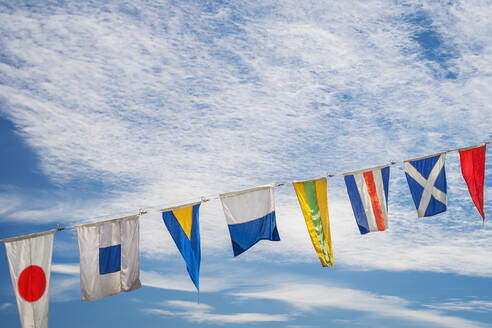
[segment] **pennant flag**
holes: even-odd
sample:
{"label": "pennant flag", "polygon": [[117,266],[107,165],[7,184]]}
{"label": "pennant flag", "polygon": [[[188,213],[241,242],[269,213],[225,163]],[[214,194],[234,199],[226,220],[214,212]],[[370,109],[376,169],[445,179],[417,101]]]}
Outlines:
{"label": "pennant flag", "polygon": [[404,162],[404,169],[411,193],[418,213],[418,217],[424,217],[431,216],[446,211],[447,199],[446,195],[447,189],[445,170],[445,153],[441,153],[436,155],[432,155]]}
{"label": "pennant flag", "polygon": [[80,257],[80,276],[82,300],[88,301],[118,294],[122,291],[128,292],[141,287],[139,263],[139,215],[89,224],[76,227]]}
{"label": "pennant flag", "polygon": [[483,219],[485,219],[483,199],[484,178],[485,164],[486,144],[478,147],[463,149],[459,151],[461,164],[462,175],[467,184],[470,194],[475,205]]}
{"label": "pennant flag", "polygon": [[245,251],[261,240],[280,241],[276,223],[274,200],[274,191],[273,186],[264,186],[236,192],[221,194],[220,197],[230,233],[234,255],[237,256]]}
{"label": "pennant flag", "polygon": [[333,254],[329,218],[328,209],[326,177],[320,179],[293,183],[305,220],[308,230],[310,236],[314,247],[323,267],[329,266],[333,266]]}
{"label": "pennant flag", "polygon": [[24,328],[31,327],[44,328],[48,328],[49,296],[49,291],[51,267],[53,243],[55,230],[8,239],[4,240],[10,271],[12,284],[15,292],[21,324]]}
{"label": "pennant flag", "polygon": [[199,275],[201,254],[200,245],[199,220],[199,211],[200,203],[201,202],[163,210],[162,214],[163,220],[178,249],[186,262],[188,273],[198,291],[199,289]]}
{"label": "pennant flag", "polygon": [[365,234],[369,232],[382,231],[388,229],[388,197],[390,166],[381,166],[370,169],[348,173],[345,174],[344,178],[358,228],[361,234]]}

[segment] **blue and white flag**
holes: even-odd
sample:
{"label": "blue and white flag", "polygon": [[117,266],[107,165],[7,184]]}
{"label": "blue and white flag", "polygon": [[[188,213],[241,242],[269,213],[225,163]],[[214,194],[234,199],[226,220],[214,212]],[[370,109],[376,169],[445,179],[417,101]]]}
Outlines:
{"label": "blue and white flag", "polygon": [[274,200],[274,190],[273,186],[264,186],[220,195],[221,201],[230,233],[234,255],[237,256],[245,251],[261,240],[280,241],[276,223]]}
{"label": "blue and white flag", "polygon": [[440,154],[432,155],[417,159],[405,161],[404,168],[409,187],[418,213],[418,217],[422,217],[431,216],[446,211],[447,199],[446,195],[447,189],[445,170],[445,152]]}
{"label": "blue and white flag", "polygon": [[122,291],[130,291],[141,288],[139,264],[139,215],[79,226],[77,228],[78,243],[80,256],[80,276],[82,300],[87,301],[118,294]]}

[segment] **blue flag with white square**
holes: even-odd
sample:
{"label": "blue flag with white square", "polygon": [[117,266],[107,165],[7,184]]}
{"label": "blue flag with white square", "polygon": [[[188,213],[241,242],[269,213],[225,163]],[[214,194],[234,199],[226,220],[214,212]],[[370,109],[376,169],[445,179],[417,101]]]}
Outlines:
{"label": "blue flag with white square", "polygon": [[95,223],[76,227],[80,257],[80,276],[82,300],[87,301],[118,294],[122,291],[130,291],[141,287],[139,264],[139,215]]}
{"label": "blue flag with white square", "polygon": [[422,158],[410,160],[404,162],[404,168],[408,184],[418,213],[418,217],[423,217],[432,216],[442,212],[446,211],[447,201],[447,187],[445,169],[445,152],[440,154],[432,155]]}

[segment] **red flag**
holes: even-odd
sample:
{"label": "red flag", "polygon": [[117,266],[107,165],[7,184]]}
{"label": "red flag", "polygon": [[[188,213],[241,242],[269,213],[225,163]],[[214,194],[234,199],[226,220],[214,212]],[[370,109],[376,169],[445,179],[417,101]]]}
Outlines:
{"label": "red flag", "polygon": [[469,149],[459,150],[460,156],[462,174],[466,182],[472,199],[484,221],[485,218],[483,206],[483,195],[484,179],[485,163],[486,145],[481,146]]}

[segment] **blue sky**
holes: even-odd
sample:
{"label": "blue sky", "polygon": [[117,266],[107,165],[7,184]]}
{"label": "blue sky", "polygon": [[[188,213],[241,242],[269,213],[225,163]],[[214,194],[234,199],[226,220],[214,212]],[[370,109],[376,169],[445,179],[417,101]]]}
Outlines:
{"label": "blue sky", "polygon": [[[219,201],[205,202],[200,209],[202,253],[200,304],[183,262],[156,209],[198,198],[274,182],[288,182],[355,170],[492,140],[492,60],[492,5],[486,1],[425,2],[421,1],[308,2],[134,1],[18,1],[0,3],[0,237],[27,233],[132,214],[142,207],[150,211],[141,218],[141,289],[92,302],[81,302],[77,242],[73,229],[55,234],[51,284],[50,327],[165,326],[350,327],[488,327],[492,321],[492,229],[487,219],[484,226],[462,179],[457,152],[447,154],[448,212],[419,220],[400,163],[390,168],[389,231],[359,235],[341,176],[327,180],[335,268],[322,268],[313,249],[292,185],[276,188],[276,213],[281,242],[262,242],[235,259]],[[0,320],[6,328],[20,325],[5,254],[0,257]],[[488,150],[486,166],[485,215],[490,218],[492,161]]]}

